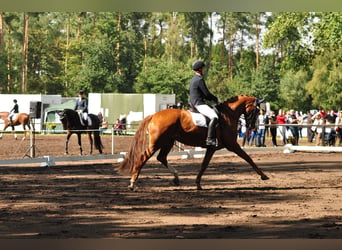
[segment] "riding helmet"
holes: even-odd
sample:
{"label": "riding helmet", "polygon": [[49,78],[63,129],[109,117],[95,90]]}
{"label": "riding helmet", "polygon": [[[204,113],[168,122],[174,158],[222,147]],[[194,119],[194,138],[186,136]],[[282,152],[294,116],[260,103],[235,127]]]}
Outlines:
{"label": "riding helmet", "polygon": [[205,65],[202,61],[197,61],[192,64],[192,69],[196,71],[198,71],[202,69]]}
{"label": "riding helmet", "polygon": [[79,90],[78,94],[81,95],[85,94],[84,93],[84,91],[83,90]]}

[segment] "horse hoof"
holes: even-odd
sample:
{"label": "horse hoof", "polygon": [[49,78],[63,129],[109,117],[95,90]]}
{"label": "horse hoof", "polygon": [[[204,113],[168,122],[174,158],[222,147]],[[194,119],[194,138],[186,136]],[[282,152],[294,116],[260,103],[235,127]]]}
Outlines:
{"label": "horse hoof", "polygon": [[173,179],[173,183],[175,186],[179,186],[180,184],[180,182],[178,178],[175,178]]}
{"label": "horse hoof", "polygon": [[203,190],[201,186],[199,185],[197,185],[197,190],[200,190],[198,191]]}
{"label": "horse hoof", "polygon": [[264,175],[260,177],[262,178],[260,179],[264,180],[268,180],[270,178],[265,175]]}

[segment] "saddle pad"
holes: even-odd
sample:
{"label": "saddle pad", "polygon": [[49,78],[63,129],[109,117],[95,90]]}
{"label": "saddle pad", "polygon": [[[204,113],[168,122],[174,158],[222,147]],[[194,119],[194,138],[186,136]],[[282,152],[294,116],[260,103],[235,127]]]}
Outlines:
{"label": "saddle pad", "polygon": [[201,127],[207,127],[207,124],[205,116],[199,113],[196,113],[189,111],[192,117],[192,119],[195,125]]}

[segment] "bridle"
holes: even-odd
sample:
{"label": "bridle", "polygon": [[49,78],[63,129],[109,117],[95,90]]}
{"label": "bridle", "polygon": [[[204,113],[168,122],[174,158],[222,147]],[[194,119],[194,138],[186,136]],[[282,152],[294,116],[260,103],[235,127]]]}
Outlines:
{"label": "bridle", "polygon": [[256,99],[254,103],[254,108],[249,111],[250,112],[245,112],[244,114],[246,122],[246,125],[247,129],[251,129],[255,128],[255,122],[260,112],[260,107],[259,107],[261,102],[263,102],[263,100]]}

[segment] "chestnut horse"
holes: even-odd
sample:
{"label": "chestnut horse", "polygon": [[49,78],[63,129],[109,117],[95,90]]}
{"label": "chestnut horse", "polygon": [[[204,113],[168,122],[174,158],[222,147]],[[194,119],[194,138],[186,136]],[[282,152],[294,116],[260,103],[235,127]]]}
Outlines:
{"label": "chestnut horse", "polygon": [[[74,110],[70,109],[65,109],[58,113],[60,117],[60,121],[62,122],[63,128],[65,130],[67,130],[67,136],[65,146],[65,154],[68,154],[68,146],[69,140],[72,134],[76,132],[78,139],[78,143],[80,151],[81,156],[83,152],[81,140],[81,133],[87,133],[90,145],[90,155],[93,151],[93,142],[97,150],[98,148],[99,153],[102,154],[103,145],[101,140],[99,128],[100,128],[100,121],[97,115],[91,114],[88,115],[92,122],[92,125],[87,128],[81,124],[80,117],[78,113]],[[92,135],[92,134],[94,134],[94,141]]]}
{"label": "chestnut horse", "polygon": [[13,120],[11,125],[9,125],[9,112],[0,112],[0,120],[1,118],[4,122],[4,127],[1,133],[0,134],[0,140],[2,137],[2,135],[5,130],[10,126],[12,127],[12,133],[14,134],[14,138],[17,139],[17,136],[15,132],[14,126],[22,125],[22,126],[24,130],[24,134],[23,141],[26,137],[26,128],[27,126],[29,130],[31,130],[30,121],[29,115],[26,113],[20,113],[16,114]]}
{"label": "chestnut horse", "polygon": [[[186,110],[172,109],[166,109],[158,112],[143,119],[139,125],[129,149],[128,153],[119,166],[118,171],[122,174],[130,174],[131,178],[129,188],[133,190],[141,170],[144,165],[155,152],[160,149],[157,159],[174,174],[174,184],[179,185],[179,180],[177,170],[168,164],[167,156],[176,141],[192,146],[198,146],[207,148],[201,167],[196,179],[197,189],[201,191],[201,178],[207,167],[215,151],[224,148],[235,153],[242,158],[247,161],[260,176],[263,181],[269,179],[256,165],[246,152],[240,146],[237,141],[238,120],[243,113],[246,119],[246,124],[249,129],[254,128],[259,111],[259,106],[262,101],[254,97],[245,95],[240,95],[229,99],[215,106],[219,113],[219,123],[216,132],[218,142],[216,147],[207,147],[205,142],[207,134],[207,128],[203,127],[199,127],[194,124],[190,112]],[[149,135],[148,145],[145,147],[146,135],[146,131]]]}

